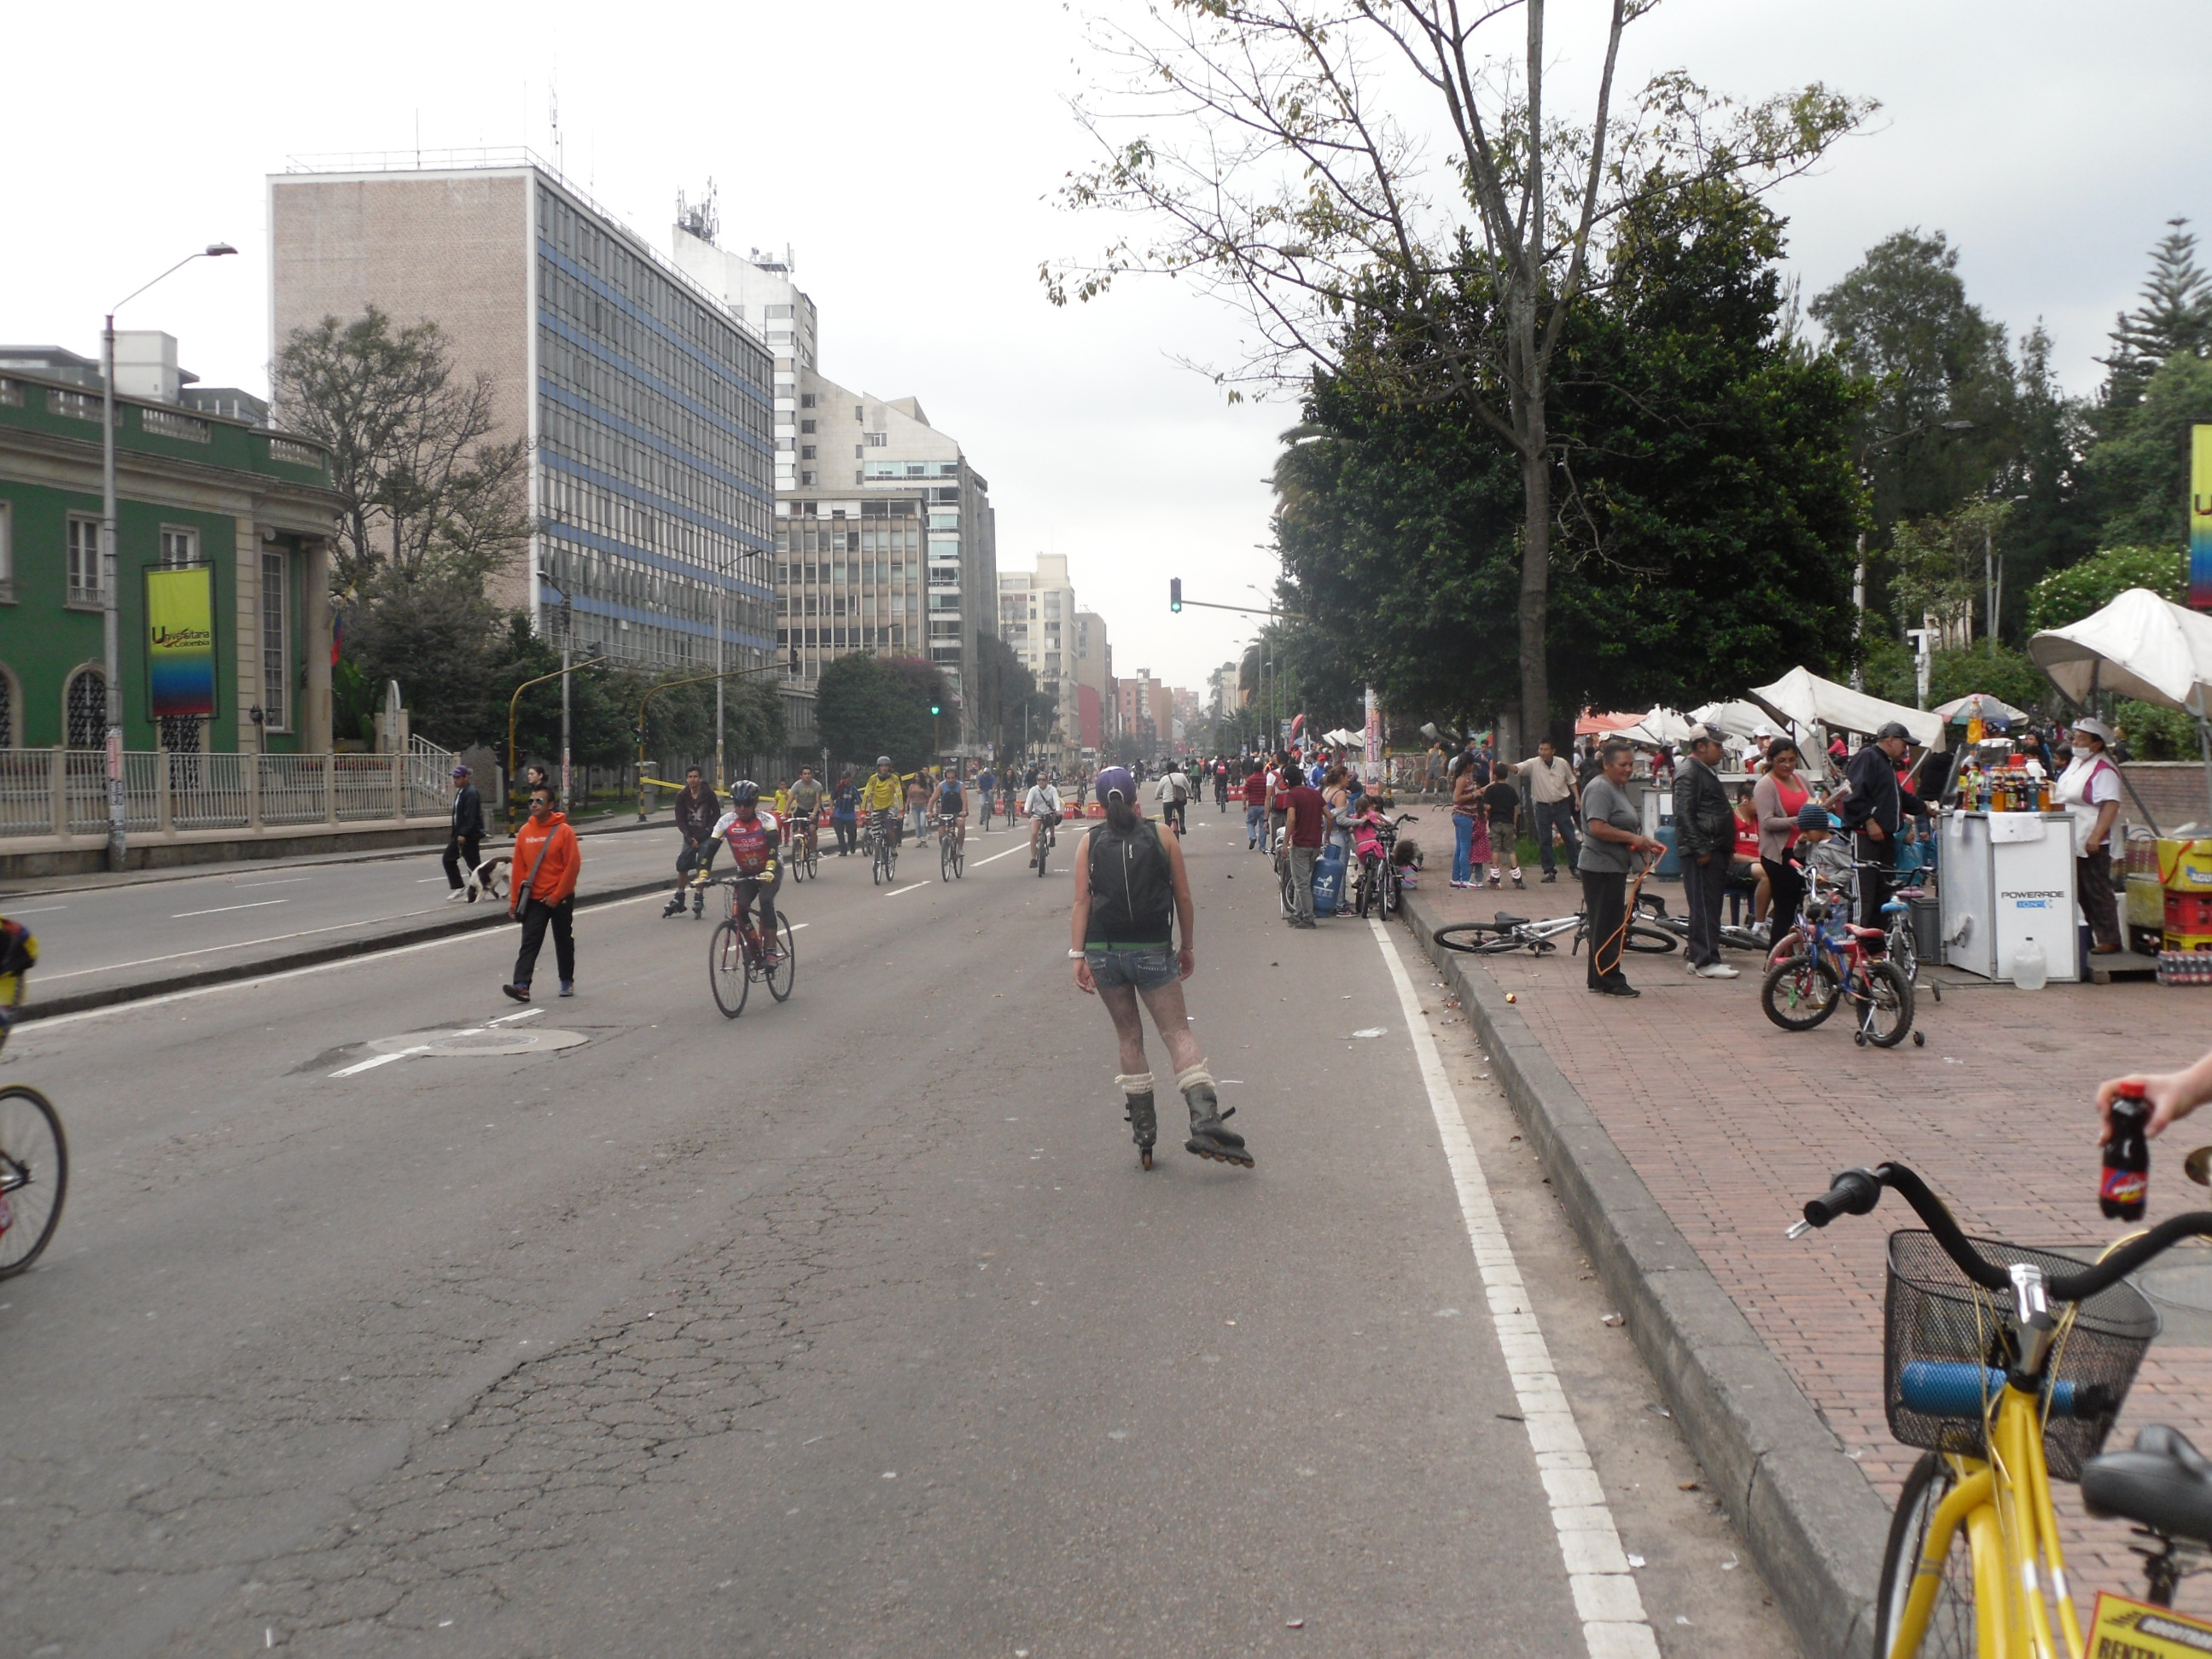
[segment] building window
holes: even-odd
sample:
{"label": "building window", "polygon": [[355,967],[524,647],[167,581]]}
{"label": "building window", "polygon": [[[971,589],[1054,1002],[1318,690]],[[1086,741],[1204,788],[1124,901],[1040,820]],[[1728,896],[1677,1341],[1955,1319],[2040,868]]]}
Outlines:
{"label": "building window", "polygon": [[101,603],[101,566],[100,554],[100,521],[95,518],[71,515],[67,521],[67,603],[96,606]]}
{"label": "building window", "polygon": [[288,555],[266,552],[262,555],[261,645],[263,671],[262,704],[265,730],[280,731],[289,730],[289,676],[287,665],[287,596]]}
{"label": "building window", "polygon": [[801,472],[800,480],[802,486],[813,487],[817,483],[817,473],[811,470]]}
{"label": "building window", "polygon": [[799,422],[799,429],[802,434],[811,434],[817,432],[817,422],[813,419],[802,419]]}
{"label": "building window", "polygon": [[763,307],[763,318],[769,319],[791,319],[793,314],[793,307],[788,304],[771,304]]}
{"label": "building window", "polygon": [[809,392],[800,394],[799,404],[802,409],[810,409],[816,406],[816,394]]}
{"label": "building window", "polygon": [[179,568],[196,567],[199,562],[199,537],[197,530],[164,526],[160,532],[160,562],[162,568]]}
{"label": "building window", "polygon": [[888,433],[879,432],[866,432],[864,439],[866,447],[878,447],[888,446]]}
{"label": "building window", "polygon": [[105,746],[106,725],[106,686],[103,672],[98,668],[88,666],[79,670],[69,681],[65,695],[66,744],[72,749],[100,749]]}
{"label": "building window", "polygon": [[811,445],[802,445],[799,451],[800,459],[810,460],[817,459],[817,446]]}

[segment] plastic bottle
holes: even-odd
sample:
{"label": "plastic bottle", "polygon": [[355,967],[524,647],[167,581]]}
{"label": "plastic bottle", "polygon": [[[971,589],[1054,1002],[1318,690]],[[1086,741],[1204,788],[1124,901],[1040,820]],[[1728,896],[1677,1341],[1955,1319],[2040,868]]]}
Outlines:
{"label": "plastic bottle", "polygon": [[2100,1188],[2100,1202],[2102,1213],[2108,1218],[2135,1220],[2143,1216],[2147,1206],[2149,1157],[2145,1130],[2151,1114],[2141,1085],[2124,1085],[2109,1109],[2110,1136],[2104,1148]]}
{"label": "plastic bottle", "polygon": [[2047,983],[2048,963],[2042,948],[2033,939],[2024,942],[2014,953],[2012,963],[2012,981],[2016,988],[2026,991],[2040,991]]}

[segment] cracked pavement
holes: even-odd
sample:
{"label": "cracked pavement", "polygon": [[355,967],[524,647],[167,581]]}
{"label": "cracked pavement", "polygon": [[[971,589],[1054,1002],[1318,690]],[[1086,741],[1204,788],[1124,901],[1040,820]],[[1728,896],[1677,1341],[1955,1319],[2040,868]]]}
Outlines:
{"label": "cracked pavement", "polygon": [[[796,995],[722,1021],[708,996],[705,928],[641,900],[581,915],[580,994],[541,1017],[590,1041],[553,1055],[412,1059],[333,1080],[355,1044],[495,1013],[510,934],[461,940],[21,1030],[0,1073],[46,1088],[62,1109],[77,1163],[67,1212],[46,1261],[0,1289],[0,1358],[15,1428],[0,1455],[0,1594],[12,1651],[30,1654],[1111,1654],[1575,1650],[1582,1641],[1526,1432],[1484,1304],[1397,1004],[1364,929],[1284,935],[1264,870],[1200,818],[1189,847],[1201,915],[1194,1021],[1261,1164],[1249,1174],[1189,1158],[1164,1138],[1159,1170],[1139,1172],[1120,1116],[1108,1022],[1064,977],[1066,876],[1031,879],[1004,834],[973,841],[968,879],[881,893],[851,864],[781,896],[801,931]],[[1789,1651],[1750,1571],[1723,1572],[1733,1547],[1620,1334],[1605,1328],[1538,1172],[1513,1165],[1510,1118],[1463,1082],[1465,1104],[1540,1304],[1628,1545],[1655,1562],[1644,1591],[1663,1652]],[[1389,1029],[1389,1042],[1335,1042],[1337,1024]]]}

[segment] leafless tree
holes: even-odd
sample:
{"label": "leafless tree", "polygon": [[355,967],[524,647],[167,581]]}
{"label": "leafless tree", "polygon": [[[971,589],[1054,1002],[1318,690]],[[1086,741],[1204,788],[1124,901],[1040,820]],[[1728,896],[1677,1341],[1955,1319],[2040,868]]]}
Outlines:
{"label": "leafless tree", "polygon": [[[1557,451],[1548,418],[1556,357],[1572,307],[1601,276],[1605,228],[1655,191],[1693,188],[1722,177],[1755,191],[1806,169],[1873,107],[1817,85],[1747,106],[1706,92],[1680,70],[1656,76],[1620,112],[1614,84],[1624,31],[1658,0],[1611,0],[1585,120],[1564,124],[1548,113],[1547,0],[1156,0],[1135,27],[1095,21],[1094,44],[1114,73],[1101,93],[1076,100],[1077,117],[1102,148],[1097,163],[1068,179],[1066,205],[1135,215],[1148,228],[1114,240],[1096,260],[1047,264],[1040,273],[1054,303],[1097,299],[1122,274],[1160,273],[1188,280],[1243,310],[1252,328],[1237,362],[1212,371],[1231,395],[1301,389],[1313,372],[1360,374],[1383,398],[1458,404],[1519,459],[1525,501],[1518,615],[1522,743],[1541,732],[1550,714],[1546,649]],[[1358,313],[1375,326],[1346,330]]]}

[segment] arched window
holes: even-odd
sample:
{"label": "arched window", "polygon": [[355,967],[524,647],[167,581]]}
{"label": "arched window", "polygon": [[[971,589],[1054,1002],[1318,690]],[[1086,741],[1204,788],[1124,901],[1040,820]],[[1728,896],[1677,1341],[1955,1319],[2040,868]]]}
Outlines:
{"label": "arched window", "polygon": [[79,670],[68,683],[65,704],[67,746],[73,749],[100,749],[105,747],[106,729],[106,694],[104,673],[99,669],[88,666]]}

